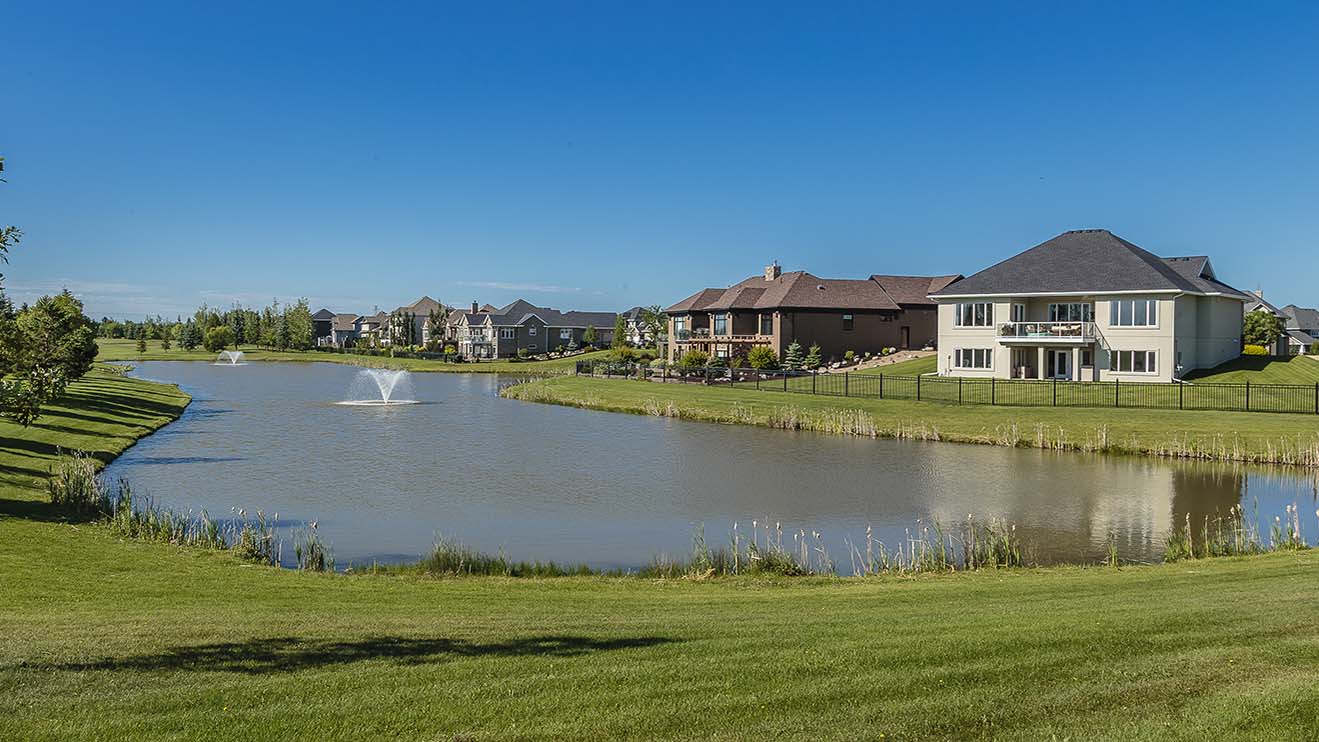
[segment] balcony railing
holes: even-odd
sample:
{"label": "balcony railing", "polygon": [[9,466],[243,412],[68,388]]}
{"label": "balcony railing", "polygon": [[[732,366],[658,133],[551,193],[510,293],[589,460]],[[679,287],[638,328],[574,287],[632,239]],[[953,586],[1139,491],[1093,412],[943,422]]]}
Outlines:
{"label": "balcony railing", "polygon": [[1085,341],[1092,340],[1096,337],[1095,323],[1091,322],[1009,322],[999,324],[997,336],[1002,339]]}
{"label": "balcony railing", "polygon": [[681,331],[676,334],[676,342],[730,343],[765,343],[772,341],[772,335],[740,334],[711,335],[708,330],[697,330],[695,331]]}

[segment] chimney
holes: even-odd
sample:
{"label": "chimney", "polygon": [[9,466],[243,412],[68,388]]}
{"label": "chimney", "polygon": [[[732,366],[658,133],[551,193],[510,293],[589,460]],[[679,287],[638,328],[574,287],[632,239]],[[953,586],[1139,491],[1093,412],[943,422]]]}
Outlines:
{"label": "chimney", "polygon": [[779,278],[781,275],[781,268],[775,260],[770,266],[766,266],[764,272],[766,282],[767,281],[772,281]]}
{"label": "chimney", "polygon": [[474,314],[478,313],[479,309],[478,302],[473,300],[471,304],[471,313]]}
{"label": "chimney", "polygon": [[1262,289],[1258,289],[1251,292],[1259,299],[1262,300],[1264,299],[1264,293]]}

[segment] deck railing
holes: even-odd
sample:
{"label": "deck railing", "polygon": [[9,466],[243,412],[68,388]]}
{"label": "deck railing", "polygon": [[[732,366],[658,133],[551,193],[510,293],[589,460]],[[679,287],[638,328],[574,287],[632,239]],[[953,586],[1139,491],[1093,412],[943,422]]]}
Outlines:
{"label": "deck railing", "polygon": [[1004,339],[1030,339],[1093,340],[1097,335],[1094,322],[1008,322],[998,325],[998,337]]}

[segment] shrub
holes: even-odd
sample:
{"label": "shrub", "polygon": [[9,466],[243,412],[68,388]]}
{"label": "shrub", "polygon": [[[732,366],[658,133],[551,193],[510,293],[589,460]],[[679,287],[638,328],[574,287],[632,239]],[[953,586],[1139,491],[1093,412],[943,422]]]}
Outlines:
{"label": "shrub", "polygon": [[856,355],[855,351],[851,350],[846,350],[843,355],[843,361],[848,364],[854,363],[856,360]]}
{"label": "shrub", "polygon": [[822,364],[822,353],[819,344],[811,344],[807,355],[803,362],[803,366],[809,370],[814,370],[819,368]]}
{"label": "shrub", "polygon": [[449,354],[456,354],[457,352],[456,346],[452,344],[444,345],[444,353]]}
{"label": "shrub", "polygon": [[703,367],[707,366],[710,360],[709,354],[700,350],[689,350],[682,355],[679,360],[679,365],[685,367]]}
{"label": "shrub", "polygon": [[724,368],[728,366],[728,361],[725,357],[716,356],[708,359],[708,367],[720,368]]}
{"label": "shrub", "polygon": [[1268,350],[1265,346],[1256,344],[1248,344],[1244,346],[1242,354],[1244,356],[1265,356],[1269,354]]}
{"label": "shrub", "polygon": [[517,358],[520,360],[527,360],[530,355],[528,349],[524,348],[519,348],[517,352]]}
{"label": "shrub", "polygon": [[785,351],[783,358],[782,365],[789,370],[797,370],[801,368],[802,362],[802,350],[800,344],[794,339]]}
{"label": "shrub", "polygon": [[662,358],[656,358],[650,362],[650,367],[657,369],[662,369],[666,368],[668,364],[666,360]]}
{"label": "shrub", "polygon": [[759,370],[765,370],[777,368],[779,360],[776,352],[770,346],[755,346],[747,353],[747,362],[751,368]]}
{"label": "shrub", "polygon": [[147,349],[147,344],[145,338],[139,338],[136,343],[136,348],[138,353],[145,353]]}
{"label": "shrub", "polygon": [[171,349],[171,343],[169,337],[163,337],[160,343],[161,349],[167,351]]}
{"label": "shrub", "polygon": [[1313,343],[1309,346],[1308,353],[1311,355],[1319,355],[1319,342],[1315,342],[1317,343]]}
{"label": "shrub", "polygon": [[611,362],[626,363],[635,361],[638,356],[637,351],[631,347],[625,346],[617,346],[609,353],[608,358]]}
{"label": "shrub", "polygon": [[70,456],[61,457],[55,465],[47,482],[48,496],[52,504],[81,513],[94,514],[109,512],[109,496],[97,472],[96,462],[89,454],[77,452]]}

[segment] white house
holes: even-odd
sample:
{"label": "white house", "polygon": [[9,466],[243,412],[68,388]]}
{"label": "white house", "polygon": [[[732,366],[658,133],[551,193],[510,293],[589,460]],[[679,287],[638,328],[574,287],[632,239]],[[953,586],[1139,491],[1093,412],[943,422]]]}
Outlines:
{"label": "white house", "polygon": [[1251,297],[1218,280],[1206,256],[1161,258],[1103,229],[1069,231],[930,295],[938,303],[938,371],[941,375],[989,378],[1057,379],[1083,381],[1171,381],[1194,369],[1212,367],[1241,355],[1243,303]]}

